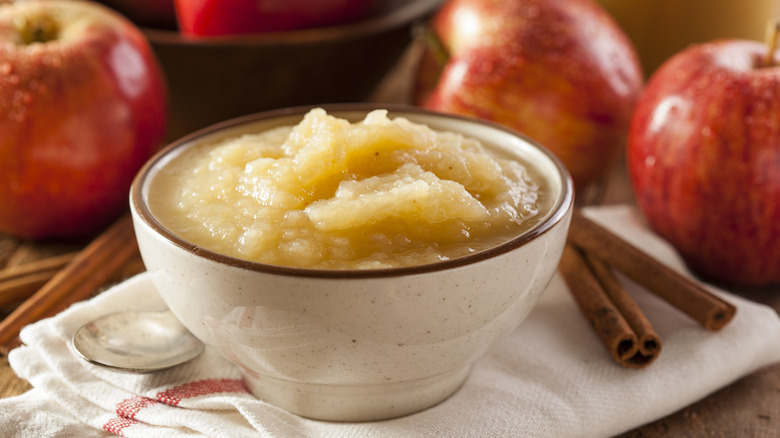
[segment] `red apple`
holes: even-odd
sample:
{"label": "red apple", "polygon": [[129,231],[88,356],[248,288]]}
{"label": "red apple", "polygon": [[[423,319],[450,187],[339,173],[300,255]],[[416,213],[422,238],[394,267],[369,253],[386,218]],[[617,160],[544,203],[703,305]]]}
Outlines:
{"label": "red apple", "polygon": [[720,283],[743,286],[757,286],[780,283],[780,66],[761,66],[768,49],[763,45],[752,41],[722,40],[715,42],[692,46],[666,61],[651,78],[637,106],[630,129],[628,163],[638,203],[651,226],[677,249],[693,270],[705,278]]}
{"label": "red apple", "polygon": [[361,18],[368,11],[368,7],[372,0],[188,0],[176,0],[176,8],[179,26],[183,34],[193,36],[209,36],[274,32],[341,24]]}
{"label": "red apple", "polygon": [[0,6],[0,231],[26,238],[72,237],[92,234],[116,218],[127,206],[128,190],[135,173],[160,146],[166,129],[167,97],[164,79],[149,45],[137,27],[114,11],[95,3],[72,1],[23,1]]}
{"label": "red apple", "polygon": [[418,73],[418,86],[414,99],[415,103],[434,110],[484,118],[503,124],[525,133],[553,151],[569,169],[577,187],[582,188],[602,176],[625,145],[631,113],[643,85],[643,76],[636,52],[626,35],[603,9],[589,0],[448,0],[433,18],[432,29],[449,57],[438,79],[432,78],[430,57],[424,61]]}

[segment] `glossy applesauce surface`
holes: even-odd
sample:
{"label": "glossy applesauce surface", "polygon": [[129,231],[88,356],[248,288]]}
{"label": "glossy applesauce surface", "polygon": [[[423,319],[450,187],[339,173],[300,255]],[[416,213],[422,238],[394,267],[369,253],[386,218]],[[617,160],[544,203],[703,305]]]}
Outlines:
{"label": "glossy applesauce surface", "polygon": [[385,110],[370,111],[363,121],[352,122],[329,115],[321,108],[309,111],[299,124],[193,146],[166,164],[155,177],[149,188],[149,209],[165,227],[186,240],[217,253],[268,264],[319,269],[372,269],[424,264],[459,257],[497,245],[527,230],[551,206],[530,167],[506,152],[495,153],[477,140],[452,132],[440,132],[400,117],[389,119]]}

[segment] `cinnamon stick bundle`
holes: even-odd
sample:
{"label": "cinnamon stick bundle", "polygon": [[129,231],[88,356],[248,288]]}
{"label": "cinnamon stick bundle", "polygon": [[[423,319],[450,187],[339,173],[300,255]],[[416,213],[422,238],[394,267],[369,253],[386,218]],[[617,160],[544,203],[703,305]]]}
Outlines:
{"label": "cinnamon stick bundle", "polygon": [[75,257],[76,253],[68,253],[64,254],[15,266],[3,269],[0,273],[0,306],[16,302],[27,298],[40,288]]}
{"label": "cinnamon stick bundle", "polygon": [[584,216],[581,212],[575,209],[569,231],[569,241],[585,253],[592,255],[611,267],[620,271],[695,320],[708,330],[713,331],[720,330],[732,320],[737,309],[731,304],[721,299],[694,281],[673,270],[653,257],[635,247]]}
{"label": "cinnamon stick bundle", "polygon": [[0,323],[0,349],[7,350],[16,343],[17,336],[22,327],[39,319],[52,315],[74,303],[88,297],[124,266],[126,262],[139,253],[133,230],[130,215],[121,218],[75,256],[64,268],[59,271],[35,293]]}
{"label": "cinnamon stick bundle", "polygon": [[665,265],[584,216],[579,210],[574,209],[568,239],[560,264],[559,269],[581,310],[615,360],[625,367],[640,368],[648,365],[660,355],[662,342],[636,303],[622,287],[612,272],[613,267],[694,319],[707,329],[713,331],[720,330],[732,320],[736,312],[736,308],[693,281]]}
{"label": "cinnamon stick bundle", "polygon": [[655,331],[636,303],[622,287],[607,266],[599,260],[584,254],[572,245],[566,244],[559,269],[581,310],[609,352],[618,363],[625,367],[634,368],[641,368],[649,365],[660,355],[662,344]]}
{"label": "cinnamon stick bundle", "polygon": [[[21,302],[34,294],[75,257],[76,253],[68,253],[11,267],[0,270],[0,306]],[[135,256],[108,279],[109,282],[121,280],[144,271],[145,267],[139,253]]]}

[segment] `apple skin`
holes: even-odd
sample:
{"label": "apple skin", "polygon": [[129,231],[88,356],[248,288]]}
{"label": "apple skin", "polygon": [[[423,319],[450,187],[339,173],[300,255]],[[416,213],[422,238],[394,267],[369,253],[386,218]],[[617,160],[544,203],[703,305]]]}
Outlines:
{"label": "apple skin", "polygon": [[176,11],[180,29],[184,35],[195,36],[211,36],[278,32],[339,24],[356,20],[364,16],[373,0],[198,0],[175,0]]}
{"label": "apple skin", "polygon": [[568,167],[578,190],[603,176],[625,146],[631,114],[642,88],[644,80],[637,54],[628,38],[609,15],[599,6],[588,0],[448,0],[433,18],[431,28],[448,54],[448,60],[439,76],[429,54],[420,62],[413,99],[415,104],[434,110],[488,119],[521,131],[550,149]]}
{"label": "apple skin", "polygon": [[[0,5],[0,168],[0,231],[24,238],[36,239],[81,237],[96,233],[127,208],[129,187],[136,172],[163,143],[167,121],[167,92],[165,80],[149,45],[139,30],[131,22],[108,8],[95,3],[68,1],[29,2]],[[24,38],[49,40],[29,43]]]}
{"label": "apple skin", "polygon": [[716,283],[742,287],[757,287],[780,283],[780,67],[756,67],[769,50],[763,44],[751,41],[721,40],[692,46],[669,59],[652,76],[638,104],[631,124],[627,157],[629,170],[638,204],[650,225],[676,248],[693,271],[703,278]]}

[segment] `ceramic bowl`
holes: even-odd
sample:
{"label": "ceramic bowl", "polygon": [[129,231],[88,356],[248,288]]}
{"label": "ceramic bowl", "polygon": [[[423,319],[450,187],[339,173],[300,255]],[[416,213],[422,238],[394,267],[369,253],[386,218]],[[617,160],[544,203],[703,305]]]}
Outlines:
{"label": "ceramic bowl", "polygon": [[[361,421],[386,419],[416,412],[436,404],[453,394],[468,376],[472,363],[497,341],[515,329],[536,304],[556,270],[566,240],[573,203],[573,188],[567,171],[549,151],[520,134],[488,122],[429,112],[418,108],[390,106],[389,117],[402,116],[435,129],[459,132],[522,157],[538,169],[550,200],[550,207],[526,233],[491,249],[460,258],[418,266],[371,270],[331,271],[272,266],[226,257],[185,241],[161,225],[147,206],[148,186],[162,167],[183,150],[214,138],[298,123],[309,108],[297,108],[267,112],[231,120],[195,133],[167,147],[145,165],[136,178],[131,193],[131,208],[140,251],[157,289],[172,311],[192,333],[242,369],[248,386],[258,398],[305,417],[341,421]],[[332,115],[357,121],[373,108],[365,105],[323,106]]]}
{"label": "ceramic bowl", "polygon": [[176,139],[193,131],[227,119],[266,110],[301,105],[367,101],[383,79],[399,60],[412,41],[412,29],[415,24],[426,19],[441,4],[443,0],[381,0],[374,3],[374,9],[368,17],[357,22],[335,26],[266,34],[200,38],[183,37],[178,31],[143,28],[159,60],[168,81],[170,100],[168,139]]}

